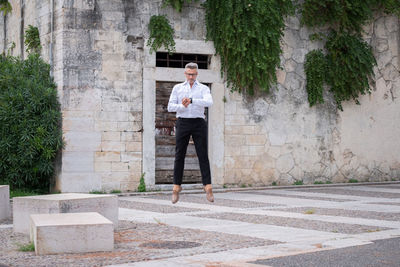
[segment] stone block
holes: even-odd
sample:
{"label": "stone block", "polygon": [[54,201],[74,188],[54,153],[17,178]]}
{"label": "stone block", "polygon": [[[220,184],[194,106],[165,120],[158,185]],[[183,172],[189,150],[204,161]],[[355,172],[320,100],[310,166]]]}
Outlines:
{"label": "stone block", "polygon": [[101,195],[91,194],[69,193],[62,194],[58,194],[34,196],[22,197],[15,197],[13,200],[13,214],[14,232],[29,234],[29,216],[33,214],[71,213],[82,212],[98,212],[113,222],[116,228],[118,224],[118,197],[114,195]]}
{"label": "stone block", "polygon": [[0,221],[8,218],[9,216],[10,207],[9,192],[9,186],[7,185],[0,185]]}
{"label": "stone block", "polygon": [[34,243],[36,255],[72,253],[81,253],[105,251],[112,251],[114,247],[113,224],[111,221],[96,212],[90,212],[86,213],[75,213],[53,214],[34,214],[30,215],[30,240]]}

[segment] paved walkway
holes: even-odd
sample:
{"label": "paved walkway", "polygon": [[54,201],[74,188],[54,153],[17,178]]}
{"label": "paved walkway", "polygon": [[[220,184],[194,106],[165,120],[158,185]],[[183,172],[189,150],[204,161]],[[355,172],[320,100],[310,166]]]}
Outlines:
{"label": "paved walkway", "polygon": [[[170,195],[120,197],[120,220],[149,227],[153,229],[147,232],[147,242],[143,242],[140,246],[146,248],[147,256],[143,261],[109,266],[267,266],[308,266],[310,262],[299,260],[281,265],[290,255],[315,255],[314,252],[338,251],[343,248],[353,249],[365,245],[374,246],[374,241],[395,238],[390,241],[399,247],[400,238],[400,184],[305,188],[299,186],[288,189],[253,190],[236,192],[215,193],[215,203],[211,204],[206,201],[204,194],[182,194],[179,202],[174,205],[170,203]],[[340,253],[333,254],[340,258]]]}
{"label": "paved walkway", "polygon": [[399,266],[400,258],[400,182],[392,184],[381,184],[311,187],[295,186],[286,188],[224,192],[215,193],[215,203],[206,202],[204,193],[198,194],[185,190],[187,194],[182,194],[179,202],[173,206],[170,200],[170,193],[144,194],[119,198],[119,225],[114,234],[115,246],[112,252],[87,253],[52,255],[36,255],[32,252],[18,252],[19,244],[26,244],[30,241],[27,235],[12,233],[12,219],[0,222],[0,266],[50,266],[55,267],[76,266],[126,266],[160,267],[169,266],[222,266],[226,267],[269,266],[367,266]]}

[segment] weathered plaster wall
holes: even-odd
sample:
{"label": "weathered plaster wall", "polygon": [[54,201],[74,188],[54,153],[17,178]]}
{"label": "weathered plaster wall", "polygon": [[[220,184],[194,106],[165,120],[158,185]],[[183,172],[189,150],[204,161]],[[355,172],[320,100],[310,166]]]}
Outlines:
{"label": "weathered plaster wall", "polygon": [[[217,172],[213,183],[220,184],[227,183],[261,185],[274,183],[289,184],[301,179],[306,183],[330,180],[339,182],[352,178],[360,180],[382,180],[400,177],[399,135],[400,105],[398,97],[400,88],[399,65],[399,23],[396,17],[378,14],[372,24],[366,28],[365,39],[373,45],[378,64],[376,71],[377,86],[370,95],[360,97],[361,107],[351,102],[344,103],[344,112],[336,111],[331,95],[327,94],[325,104],[309,108],[305,89],[304,58],[308,51],[317,48],[322,48],[322,44],[308,41],[309,30],[301,27],[298,18],[293,17],[287,20],[287,28],[282,42],[283,52],[281,59],[283,70],[277,71],[279,85],[268,95],[251,99],[231,92],[220,81],[216,87],[214,105],[210,111],[218,125],[209,125],[223,136],[210,140],[210,145],[219,149],[210,152],[210,160],[223,158],[211,163]],[[184,6],[182,14],[170,8],[161,9],[161,0],[148,1],[104,0],[55,0],[53,43],[54,76],[57,83],[63,112],[63,128],[66,145],[61,158],[61,169],[55,186],[62,191],[123,190],[136,190],[143,168],[144,149],[143,112],[150,109],[143,99],[146,81],[142,68],[157,74],[153,60],[146,50],[145,42],[148,38],[147,25],[152,15],[166,14],[175,32],[175,38],[182,43],[205,39],[204,11],[199,2]],[[10,52],[14,55],[20,55],[21,3],[25,3],[24,27],[31,24],[39,28],[43,48],[42,55],[46,60],[50,60],[51,33],[50,28],[50,0],[38,0],[28,1],[12,0],[13,13],[7,17],[7,35],[1,29],[0,38],[7,41],[6,49],[15,41],[16,47]],[[224,88],[226,103],[220,93]],[[218,151],[222,151],[223,156],[219,156]]]}
{"label": "weathered plaster wall", "polygon": [[267,97],[248,99],[236,94],[226,93],[227,101],[225,108],[225,183],[270,184],[274,181],[278,184],[291,184],[297,180],[302,180],[306,183],[331,180],[335,182],[343,182],[349,179],[376,181],[400,178],[400,143],[397,138],[400,134],[400,103],[398,98],[400,91],[399,62],[399,23],[396,17],[377,14],[376,19],[366,29],[365,39],[373,46],[378,65],[375,70],[377,83],[371,95],[360,97],[361,106],[351,102],[343,103],[344,112],[336,111],[331,95],[327,94],[325,104],[310,108],[307,99],[305,88],[304,59],[308,51],[317,48],[322,48],[322,44],[310,42],[308,38],[310,33],[306,28],[300,27],[299,20],[294,17],[287,20],[287,26],[282,44],[284,50],[281,59],[282,70],[277,71],[278,85]]}
{"label": "weathered plaster wall", "polygon": [[112,190],[135,190],[142,174],[142,149],[143,116],[142,111],[144,107],[142,77],[143,73],[144,41],[148,36],[147,25],[152,15],[164,14],[168,15],[176,32],[176,38],[187,39],[204,39],[204,28],[199,5],[193,5],[193,14],[189,15],[185,9],[181,16],[171,9],[160,9],[161,1],[111,1],[101,0],[93,1],[64,1],[63,62],[63,91],[62,104],[64,112],[63,128],[67,145],[63,153],[62,173],[59,180],[62,191]]}

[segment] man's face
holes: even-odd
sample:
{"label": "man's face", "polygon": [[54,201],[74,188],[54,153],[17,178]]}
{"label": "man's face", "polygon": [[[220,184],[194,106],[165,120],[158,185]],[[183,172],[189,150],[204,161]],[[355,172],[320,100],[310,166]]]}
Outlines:
{"label": "man's face", "polygon": [[197,73],[197,69],[191,69],[187,68],[186,70],[185,68],[185,74],[187,81],[191,84],[193,84],[197,77],[198,71]]}

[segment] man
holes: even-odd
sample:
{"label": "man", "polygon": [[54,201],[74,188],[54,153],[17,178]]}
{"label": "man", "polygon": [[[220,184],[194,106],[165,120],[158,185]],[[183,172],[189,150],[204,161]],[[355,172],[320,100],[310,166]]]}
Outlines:
{"label": "man", "polygon": [[214,202],[213,192],[212,194],[211,176],[208,156],[207,141],[207,124],[205,120],[204,107],[210,107],[213,103],[209,88],[197,81],[198,67],[197,63],[188,63],[185,67],[186,82],[175,85],[170,96],[168,107],[168,112],[176,112],[177,121],[176,124],[176,146],[174,168],[172,203],[176,203],[179,199],[179,194],[183,188],[181,187],[184,167],[185,156],[190,137],[192,136],[198,158],[202,177],[202,181],[206,195],[207,201]]}

